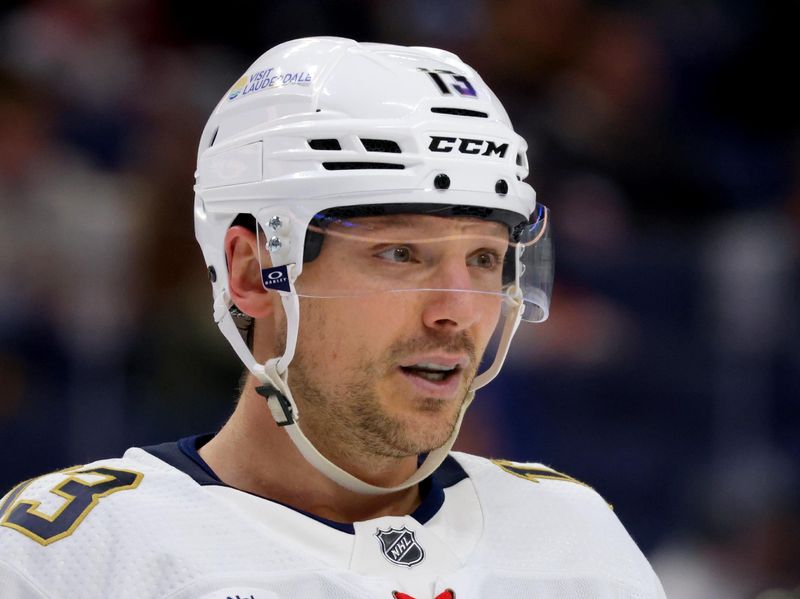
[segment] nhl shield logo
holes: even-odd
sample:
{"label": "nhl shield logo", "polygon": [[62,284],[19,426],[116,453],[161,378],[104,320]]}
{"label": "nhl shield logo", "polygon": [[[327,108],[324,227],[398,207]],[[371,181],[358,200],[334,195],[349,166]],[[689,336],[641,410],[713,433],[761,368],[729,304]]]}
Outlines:
{"label": "nhl shield logo", "polygon": [[425,553],[423,549],[416,540],[413,531],[404,527],[400,529],[391,528],[387,530],[377,529],[375,535],[380,542],[383,555],[391,562],[395,564],[404,566],[411,567],[421,562],[425,558]]}

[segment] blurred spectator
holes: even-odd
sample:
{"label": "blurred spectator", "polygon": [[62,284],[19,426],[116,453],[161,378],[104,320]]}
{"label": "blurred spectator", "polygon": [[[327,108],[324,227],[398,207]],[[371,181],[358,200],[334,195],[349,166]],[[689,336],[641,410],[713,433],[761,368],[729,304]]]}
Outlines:
{"label": "blurred spectator", "polygon": [[770,597],[796,598],[793,591],[800,590],[800,501],[797,468],[782,455],[750,448],[749,452],[729,457],[705,474],[697,472],[689,491],[691,497],[686,506],[693,520],[690,528],[673,532],[662,547],[654,554],[653,563],[668,596],[684,599],[766,599]]}

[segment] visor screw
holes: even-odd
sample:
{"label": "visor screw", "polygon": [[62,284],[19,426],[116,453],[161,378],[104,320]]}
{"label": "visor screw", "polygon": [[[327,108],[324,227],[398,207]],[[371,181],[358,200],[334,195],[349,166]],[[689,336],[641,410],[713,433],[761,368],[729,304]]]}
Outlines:
{"label": "visor screw", "polygon": [[214,266],[209,266],[208,269],[208,273],[211,283],[215,283],[217,279],[217,275]]}
{"label": "visor screw", "polygon": [[441,173],[435,176],[434,185],[436,189],[448,189],[450,185],[450,177],[443,173]]}
{"label": "visor screw", "polygon": [[271,252],[279,251],[282,246],[282,243],[279,237],[273,236],[268,240],[267,249]]}
{"label": "visor screw", "polygon": [[508,192],[508,184],[505,180],[501,179],[496,182],[495,188],[495,192],[500,195],[506,195]]}
{"label": "visor screw", "polygon": [[270,218],[268,225],[272,230],[276,231],[281,228],[282,224],[281,218],[278,216],[274,216]]}

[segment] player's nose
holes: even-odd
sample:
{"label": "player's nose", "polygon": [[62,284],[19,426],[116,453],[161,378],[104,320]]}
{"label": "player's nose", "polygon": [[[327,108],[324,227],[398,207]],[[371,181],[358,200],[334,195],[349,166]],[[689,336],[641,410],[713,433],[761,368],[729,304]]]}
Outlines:
{"label": "player's nose", "polygon": [[483,311],[481,307],[482,294],[474,290],[468,266],[462,261],[453,260],[440,265],[435,276],[430,281],[429,290],[422,293],[423,308],[422,313],[423,323],[427,328],[453,332],[470,328],[480,320]]}

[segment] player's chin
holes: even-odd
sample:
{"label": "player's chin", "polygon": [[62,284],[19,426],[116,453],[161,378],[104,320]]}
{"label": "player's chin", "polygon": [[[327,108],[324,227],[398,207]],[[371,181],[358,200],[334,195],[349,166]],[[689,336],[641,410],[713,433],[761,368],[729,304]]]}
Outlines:
{"label": "player's chin", "polygon": [[460,403],[434,398],[422,398],[415,402],[415,411],[406,414],[402,417],[406,438],[413,441],[418,453],[424,453],[438,448],[445,444],[454,430],[459,414]]}

